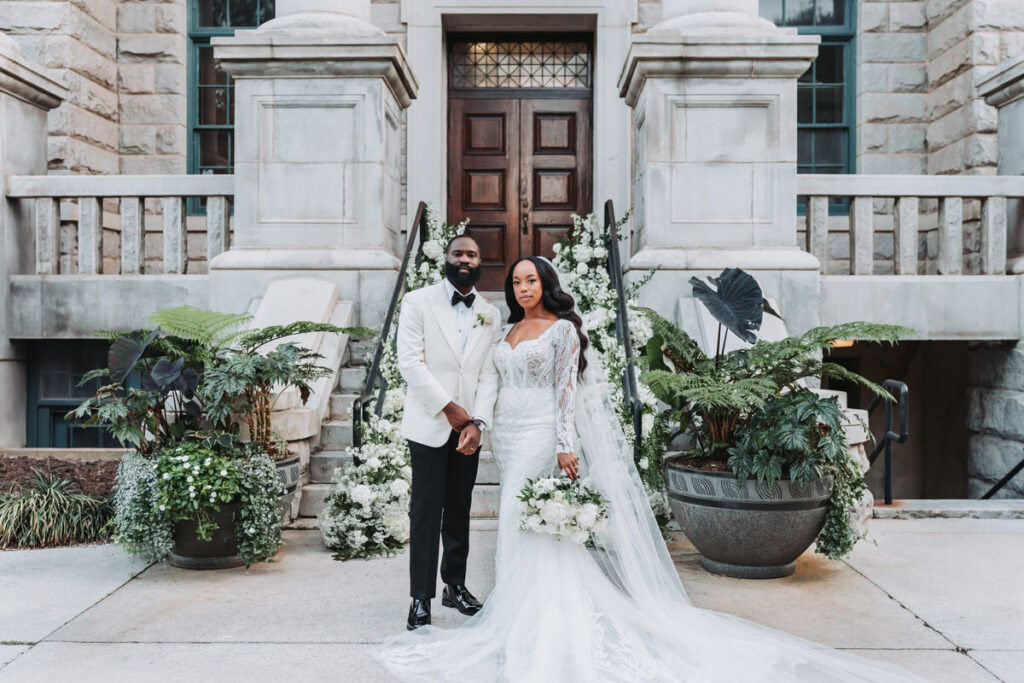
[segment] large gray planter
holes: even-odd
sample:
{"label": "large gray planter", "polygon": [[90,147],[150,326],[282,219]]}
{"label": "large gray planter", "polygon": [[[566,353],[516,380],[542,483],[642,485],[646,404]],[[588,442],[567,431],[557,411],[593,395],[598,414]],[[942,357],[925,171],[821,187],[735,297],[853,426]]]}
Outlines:
{"label": "large gray planter", "polygon": [[701,565],[710,572],[740,578],[777,578],[794,573],[796,559],[810,546],[822,529],[831,492],[830,484],[819,480],[806,489],[786,479],[767,485],[750,478],[741,484],[731,473],[717,473],[691,469],[680,464],[681,456],[665,460],[666,483],[674,516],[689,540],[702,555]]}

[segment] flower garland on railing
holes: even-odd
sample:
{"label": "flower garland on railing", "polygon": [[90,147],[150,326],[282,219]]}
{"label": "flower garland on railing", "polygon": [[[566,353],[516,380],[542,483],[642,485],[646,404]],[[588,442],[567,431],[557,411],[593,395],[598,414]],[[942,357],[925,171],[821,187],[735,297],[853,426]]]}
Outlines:
{"label": "flower garland on railing", "polygon": [[[617,407],[622,428],[630,443],[634,441],[633,418],[623,395],[622,380],[626,367],[625,349],[616,336],[617,293],[608,272],[610,226],[599,226],[593,213],[584,218],[573,214],[574,227],[569,239],[553,247],[556,253],[553,262],[560,272],[581,313],[585,330],[598,360],[606,372],[607,380],[613,392],[613,404]],[[661,462],[667,447],[669,426],[658,408],[657,399],[647,386],[637,382],[638,397],[642,405],[642,447],[636,458],[636,466],[647,491],[652,508],[660,525],[664,527],[671,518],[671,511],[665,496]],[[653,334],[649,322],[635,311],[639,291],[653,276],[653,270],[625,288],[628,320],[634,355],[642,355],[642,350]],[[620,228],[628,219],[628,212],[615,226]]]}
{"label": "flower garland on railing", "polygon": [[[324,507],[317,518],[325,546],[334,551],[337,559],[367,558],[395,553],[403,548],[409,540],[410,528],[409,516],[411,477],[410,456],[406,440],[399,434],[406,389],[406,385],[399,372],[393,342],[397,331],[398,317],[397,310],[381,360],[380,371],[387,387],[380,417],[372,411],[362,427],[362,446],[346,449],[355,462],[336,469]],[[441,223],[434,207],[428,205],[426,211],[428,238],[422,245],[422,260],[418,268],[412,263],[406,275],[406,292],[442,281],[446,246],[450,237],[464,233],[468,220],[453,226]]]}

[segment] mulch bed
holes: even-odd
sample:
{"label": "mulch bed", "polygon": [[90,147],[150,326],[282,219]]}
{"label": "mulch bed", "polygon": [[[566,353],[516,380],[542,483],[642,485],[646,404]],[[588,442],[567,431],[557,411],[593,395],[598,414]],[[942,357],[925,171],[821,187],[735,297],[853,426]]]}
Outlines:
{"label": "mulch bed", "polygon": [[33,469],[46,473],[52,473],[75,481],[83,493],[95,496],[111,496],[119,463],[115,460],[98,460],[94,461],[73,459],[64,460],[59,457],[36,458],[24,457],[0,457],[0,489],[7,490],[13,484],[29,484],[33,479]]}

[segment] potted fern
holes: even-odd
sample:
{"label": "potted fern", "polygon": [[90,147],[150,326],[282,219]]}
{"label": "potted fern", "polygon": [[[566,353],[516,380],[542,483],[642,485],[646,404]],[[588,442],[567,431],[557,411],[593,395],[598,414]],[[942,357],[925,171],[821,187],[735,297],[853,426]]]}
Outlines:
{"label": "potted fern", "polygon": [[[775,341],[757,339],[764,312],[774,315],[755,279],[740,269],[726,269],[716,278],[690,280],[695,295],[720,324],[715,353],[708,356],[688,334],[650,309],[643,309],[655,333],[647,346],[647,369],[641,378],[664,403],[688,443],[682,452],[665,460],[665,475],[673,514],[687,536],[702,555],[701,564],[710,571],[741,578],[775,578],[793,573],[796,559],[817,539],[817,551],[835,560],[848,554],[856,540],[850,524],[850,510],[865,488],[864,478],[845,441],[843,411],[834,397],[820,395],[801,381],[809,377],[833,377],[861,384],[882,397],[893,399],[882,387],[826,359],[835,341],[849,339],[891,344],[911,331],[901,327],[860,322],[811,329],[802,335]],[[730,332],[749,343],[748,347],[725,351]]]}
{"label": "potted fern", "polygon": [[[309,332],[339,332],[361,337],[369,331],[303,321],[253,330],[241,329],[251,318],[248,314],[223,314],[185,306],[157,312],[149,319],[158,329],[106,335],[112,340],[107,367],[86,374],[83,382],[102,376],[110,381],[68,415],[110,427],[115,437],[134,450],[121,461],[115,493],[114,538],[130,552],[141,553],[187,568],[219,568],[264,561],[273,556],[280,545],[282,481],[272,457],[286,452],[285,445],[270,429],[272,390],[294,386],[305,403],[313,382],[331,371],[316,364],[321,356],[284,339]],[[124,385],[129,373],[142,376],[139,388]],[[242,440],[241,424],[248,426],[248,440]]]}

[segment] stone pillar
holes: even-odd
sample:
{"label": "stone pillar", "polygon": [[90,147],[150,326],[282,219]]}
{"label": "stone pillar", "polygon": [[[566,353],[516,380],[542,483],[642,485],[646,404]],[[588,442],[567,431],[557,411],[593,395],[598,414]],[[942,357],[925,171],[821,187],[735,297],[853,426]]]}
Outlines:
{"label": "stone pillar", "polygon": [[246,310],[271,281],[286,277],[324,277],[338,284],[340,298],[356,302],[360,324],[379,324],[400,262],[400,119],[416,94],[417,84],[400,42],[368,22],[370,0],[280,0],[278,17],[254,30],[239,31],[232,37],[212,39],[216,57],[235,81],[235,232],[232,248],[210,262],[211,306],[219,310]]}
{"label": "stone pillar", "polygon": [[[969,408],[967,419],[970,432],[968,450],[968,497],[977,498],[985,493],[1024,457],[1024,341],[1015,343],[979,345],[969,350],[968,361]],[[998,174],[1003,175],[1024,175],[1024,158],[1020,151],[1024,145],[1024,55],[1001,64],[985,81],[979,83],[977,91],[988,104],[998,108]],[[1008,202],[1007,241],[1007,274],[1013,274],[1024,286],[1024,207],[1019,199]],[[1024,498],[1024,473],[1020,473],[997,494],[996,498]]]}
{"label": "stone pillar", "polygon": [[[66,89],[55,81],[46,69],[27,60],[10,37],[0,32],[0,198],[5,196],[5,180],[8,175],[45,174],[47,169],[47,113],[58,106],[67,95]],[[23,350],[14,344],[8,336],[8,277],[13,274],[35,273],[35,247],[31,206],[28,202],[1,201],[0,206],[0,384],[5,396],[0,413],[0,447],[23,447],[26,442],[26,417],[25,410],[26,380]]]}
{"label": "stone pillar", "polygon": [[798,35],[794,29],[780,29],[757,15],[757,0],[664,0],[664,20],[634,38],[619,79],[620,94],[632,109],[634,234],[629,268],[634,278],[650,267],[659,267],[658,285],[643,288],[640,299],[660,310],[673,310],[678,299],[683,325],[694,313],[687,280],[694,275],[717,274],[725,267],[739,267],[749,271],[780,306],[790,333],[799,333],[817,324],[818,261],[797,246],[796,209],[797,113],[797,80],[816,56],[820,37]]}

